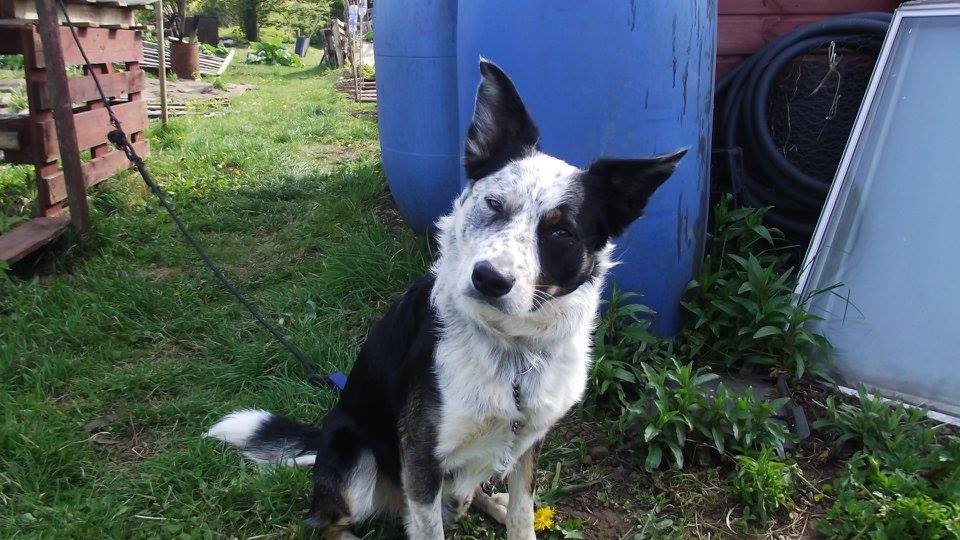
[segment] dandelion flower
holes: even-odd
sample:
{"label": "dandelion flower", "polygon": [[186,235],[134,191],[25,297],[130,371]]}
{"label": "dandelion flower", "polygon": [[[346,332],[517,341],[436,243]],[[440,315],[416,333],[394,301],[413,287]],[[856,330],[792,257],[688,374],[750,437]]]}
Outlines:
{"label": "dandelion flower", "polygon": [[544,506],[536,509],[534,516],[534,527],[535,531],[540,532],[550,530],[554,527],[554,511],[552,507],[548,506]]}

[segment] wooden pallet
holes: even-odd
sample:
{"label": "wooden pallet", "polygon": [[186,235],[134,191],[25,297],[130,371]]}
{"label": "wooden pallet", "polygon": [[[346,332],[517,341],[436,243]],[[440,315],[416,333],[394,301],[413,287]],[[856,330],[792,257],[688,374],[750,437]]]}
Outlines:
{"label": "wooden pallet", "polygon": [[335,87],[348,95],[353,99],[360,102],[370,102],[375,103],[377,100],[376,82],[372,80],[365,80],[361,82],[359,86],[360,94],[359,99],[357,99],[357,89],[353,79],[349,77],[343,77],[335,83]]}
{"label": "wooden pallet", "polygon": [[[90,187],[129,167],[125,154],[113,148],[106,136],[112,129],[107,112],[98,94],[91,71],[96,73],[128,137],[142,157],[149,156],[149,146],[143,133],[147,126],[146,103],[143,99],[144,75],[139,64],[142,55],[140,33],[136,29],[78,28],[77,34],[92,64],[90,70],[67,78],[65,91],[69,93],[75,131],[68,138],[67,150],[74,154],[88,150],[91,158],[81,164],[76,182]],[[18,53],[24,55],[24,67],[30,114],[0,118],[0,137],[4,142],[3,160],[9,163],[34,165],[37,181],[37,217],[0,236],[0,259],[9,263],[19,261],[30,252],[48,243],[56,237],[69,221],[65,216],[64,204],[67,199],[66,180],[60,166],[60,141],[52,110],[53,106],[48,95],[48,74],[39,33],[35,25],[26,22],[18,26],[0,24],[0,54]],[[83,59],[68,28],[59,27],[61,54],[65,65],[83,65]]]}

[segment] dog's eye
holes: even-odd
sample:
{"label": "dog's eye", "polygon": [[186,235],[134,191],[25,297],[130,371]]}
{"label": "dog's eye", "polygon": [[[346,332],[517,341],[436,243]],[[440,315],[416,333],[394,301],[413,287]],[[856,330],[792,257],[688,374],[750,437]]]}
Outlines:
{"label": "dog's eye", "polygon": [[486,197],[485,201],[488,207],[495,212],[499,213],[503,211],[503,203],[498,199],[494,197]]}
{"label": "dog's eye", "polygon": [[551,231],[551,236],[558,239],[570,239],[573,237],[573,233],[568,229],[561,227],[557,227]]}

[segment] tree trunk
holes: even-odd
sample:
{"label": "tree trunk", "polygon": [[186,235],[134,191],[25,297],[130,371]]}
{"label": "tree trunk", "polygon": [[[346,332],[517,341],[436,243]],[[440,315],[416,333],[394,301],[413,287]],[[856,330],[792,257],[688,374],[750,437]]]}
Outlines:
{"label": "tree trunk", "polygon": [[257,2],[254,0],[246,0],[244,4],[243,17],[245,38],[250,42],[259,41],[259,30],[257,8]]}

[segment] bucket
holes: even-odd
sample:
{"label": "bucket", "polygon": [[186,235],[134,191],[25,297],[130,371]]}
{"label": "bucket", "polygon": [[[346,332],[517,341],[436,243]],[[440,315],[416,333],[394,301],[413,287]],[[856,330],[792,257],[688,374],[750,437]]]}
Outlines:
{"label": "bucket", "polygon": [[171,69],[179,78],[186,79],[193,79],[199,77],[199,42],[194,42],[172,41],[169,42],[170,48],[170,57]]}

